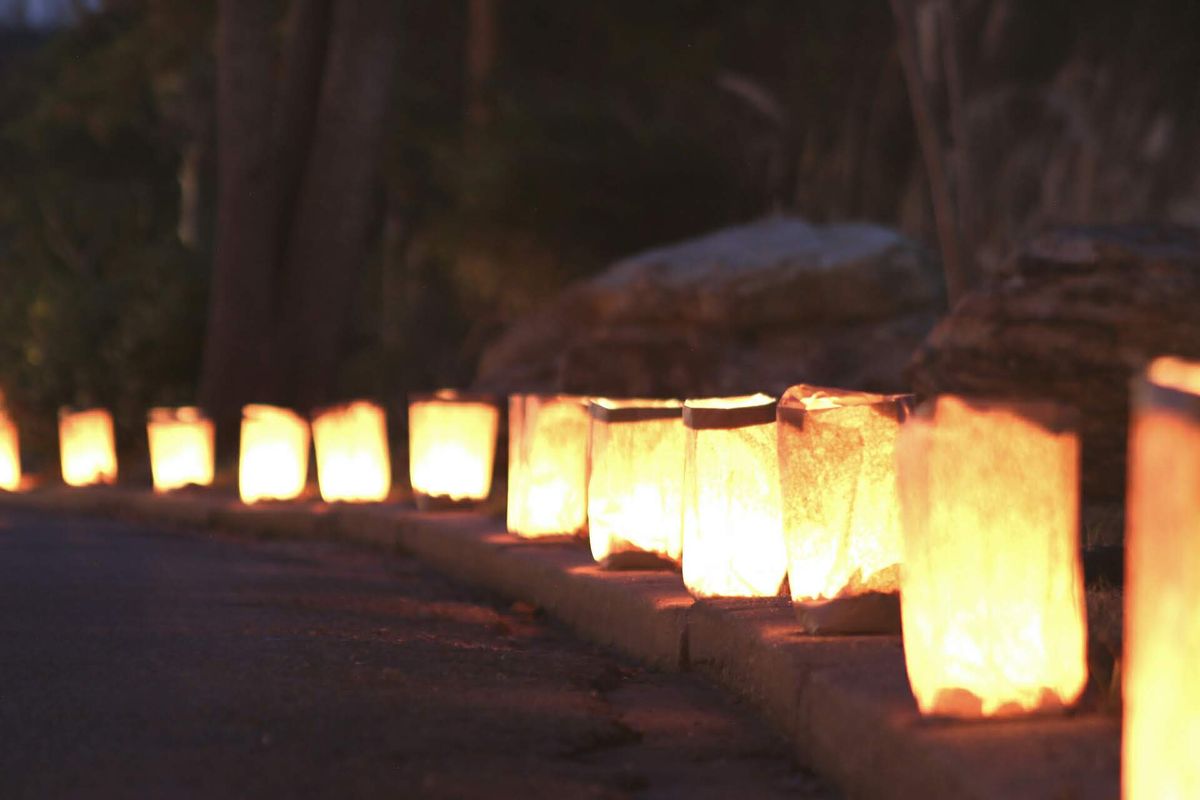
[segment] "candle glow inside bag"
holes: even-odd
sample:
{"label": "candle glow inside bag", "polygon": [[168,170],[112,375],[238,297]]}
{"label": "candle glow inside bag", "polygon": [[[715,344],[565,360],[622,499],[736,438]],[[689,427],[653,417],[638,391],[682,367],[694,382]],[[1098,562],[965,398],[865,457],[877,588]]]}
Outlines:
{"label": "candle glow inside bag", "polygon": [[899,484],[905,544],[901,589],[904,646],[910,684],[923,714],[969,717],[1007,716],[1063,709],[1078,698],[1086,683],[1086,628],[1079,544],[1079,445],[1072,414],[1052,404],[969,400],[944,394],[918,410],[902,429],[898,448]]}
{"label": "candle glow inside bag", "polygon": [[779,595],[787,570],[787,553],[783,536],[777,446],[776,400],[764,394],[740,397],[687,400],[684,406],[684,422],[687,433],[684,472],[683,581],[692,594],[701,597],[769,597]]}
{"label": "candle glow inside bag", "polygon": [[517,535],[530,538],[581,533],[587,529],[588,442],[590,423],[587,398],[564,395],[540,395],[526,394],[509,397],[509,458],[507,524],[508,530]]}
{"label": "candle glow inside bag", "polygon": [[589,404],[591,472],[588,489],[588,521],[591,552],[596,562],[603,562],[617,556],[646,553],[677,563],[682,551],[681,513],[684,445],[681,402],[673,400],[622,399],[596,399]]}

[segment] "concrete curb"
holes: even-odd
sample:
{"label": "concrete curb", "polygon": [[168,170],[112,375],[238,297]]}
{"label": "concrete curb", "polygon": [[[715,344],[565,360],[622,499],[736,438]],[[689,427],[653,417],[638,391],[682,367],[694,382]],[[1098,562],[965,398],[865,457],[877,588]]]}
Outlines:
{"label": "concrete curb", "polygon": [[[589,638],[665,669],[679,670],[686,665],[686,612],[692,601],[676,574],[608,572],[594,565],[587,550],[571,540],[524,540],[508,535],[501,523],[468,512],[431,513],[393,511],[388,517],[395,526],[398,547],[418,557],[451,576],[542,607]],[[379,510],[346,508],[342,512],[340,532],[346,540],[371,539],[371,525],[380,525]],[[363,516],[376,518],[361,528],[358,521]]]}
{"label": "concrete curb", "polygon": [[215,529],[260,537],[331,538],[379,549],[406,551],[455,578],[539,606],[586,637],[666,670],[699,670],[754,704],[794,742],[798,759],[835,783],[848,797],[977,799],[1024,798],[1119,798],[1119,720],[1096,714],[1002,722],[958,723],[920,718],[908,687],[899,637],[813,637],[801,635],[790,605],[782,601],[692,600],[675,572],[608,572],[593,564],[586,547],[569,540],[522,540],[505,533],[502,522],[474,512],[423,513],[401,506],[329,506],[318,502],[251,506],[200,495],[161,496],[121,488],[71,489],[57,487],[24,494],[0,495],[0,507],[116,516],[167,525]]}
{"label": "concrete curb", "polygon": [[853,797],[981,799],[1036,798],[1117,798],[1119,794],[1119,720],[1095,714],[1053,718],[965,723],[920,718],[907,683],[900,637],[812,637],[801,634],[787,603],[723,600],[696,602],[689,613],[688,630],[692,668],[712,674],[720,683],[745,695],[795,741],[798,755]]}

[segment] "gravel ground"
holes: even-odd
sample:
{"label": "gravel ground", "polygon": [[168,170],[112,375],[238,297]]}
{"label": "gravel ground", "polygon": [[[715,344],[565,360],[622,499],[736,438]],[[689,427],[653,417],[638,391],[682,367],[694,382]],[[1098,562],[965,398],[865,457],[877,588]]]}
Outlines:
{"label": "gravel ground", "polygon": [[830,798],[832,793],[792,763],[785,743],[729,698],[694,676],[660,674],[573,638],[528,607],[497,604],[402,557],[386,558],[329,544],[255,542],[86,519],[4,512],[0,518],[0,792],[5,797],[463,797]]}

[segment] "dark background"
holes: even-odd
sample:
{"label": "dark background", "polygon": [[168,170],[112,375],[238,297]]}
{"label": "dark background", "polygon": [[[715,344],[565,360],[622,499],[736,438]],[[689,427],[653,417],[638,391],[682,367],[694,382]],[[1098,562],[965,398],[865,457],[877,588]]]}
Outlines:
{"label": "dark background", "polygon": [[[395,401],[410,389],[470,383],[480,351],[498,331],[564,286],[633,251],[772,213],[795,213],[815,221],[863,219],[890,224],[937,248],[926,177],[899,58],[892,10],[884,0],[585,2],[550,0],[363,0],[270,2],[108,1],[68,25],[34,28],[7,3],[0,59],[0,381],[30,454],[51,443],[57,406],[103,404],[113,409],[126,442],[140,435],[147,406],[204,401],[231,409],[252,398],[304,406],[361,393]],[[1069,0],[919,0],[911,4],[934,109],[945,125],[966,257],[982,272],[1003,261],[1021,239],[1052,222],[1200,221],[1199,7],[1189,0],[1073,2]],[[254,42],[240,75],[260,75],[261,87],[237,84],[270,128],[286,111],[289,76],[310,70],[310,92],[292,92],[299,111],[274,139],[254,140],[255,119],[242,139],[218,136],[230,98],[218,91],[233,64],[223,29]],[[246,337],[227,327],[225,350],[252,360],[220,367],[211,312],[221,295],[234,318],[260,327]],[[224,181],[240,206],[217,190],[231,151],[252,167],[240,184]],[[255,163],[274,169],[272,204],[264,208]],[[259,280],[254,290],[215,290],[221,274]],[[258,291],[269,309],[261,314],[236,305]],[[304,8],[328,16],[306,27],[294,19]],[[309,149],[279,156],[280,141]],[[311,48],[295,47],[308,30]]]}

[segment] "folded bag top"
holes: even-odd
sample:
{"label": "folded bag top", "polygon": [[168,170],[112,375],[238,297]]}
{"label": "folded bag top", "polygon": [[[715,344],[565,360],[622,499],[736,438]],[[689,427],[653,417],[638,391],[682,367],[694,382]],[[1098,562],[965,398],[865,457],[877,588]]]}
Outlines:
{"label": "folded bag top", "polygon": [[684,404],[683,415],[685,426],[694,430],[710,430],[723,429],[727,430],[774,423],[776,419],[777,399],[762,393],[731,397],[690,399]]}

